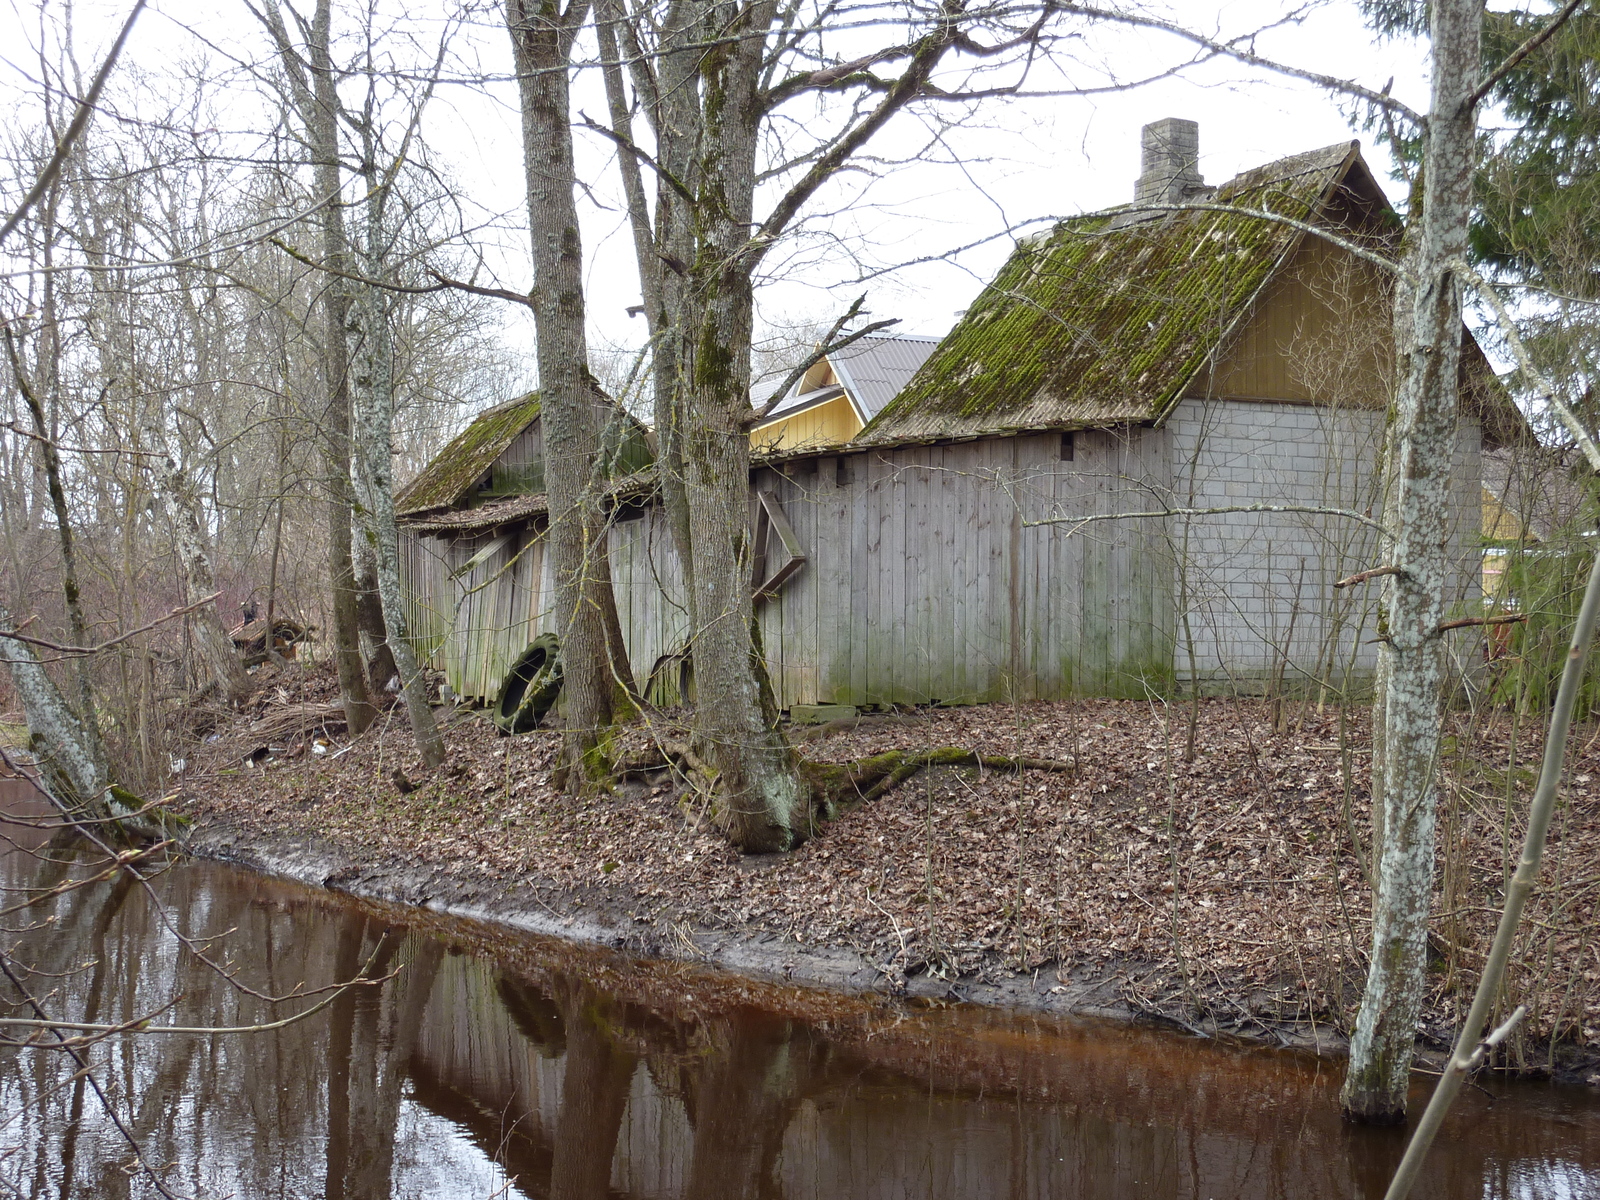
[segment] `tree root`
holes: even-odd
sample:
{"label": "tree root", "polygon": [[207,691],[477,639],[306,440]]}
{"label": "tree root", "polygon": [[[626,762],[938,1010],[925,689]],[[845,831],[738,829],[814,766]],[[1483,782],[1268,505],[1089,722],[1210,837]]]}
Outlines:
{"label": "tree root", "polygon": [[[1029,769],[1057,773],[1076,771],[1075,760],[982,754],[951,746],[922,750],[894,750],[842,763],[828,763],[797,756],[796,765],[801,779],[809,791],[816,824],[834,820],[856,806],[874,801],[928,767],[961,767],[1013,773]],[[656,742],[647,753],[632,755],[615,765],[618,778],[636,778],[671,768],[690,788],[707,795],[715,788],[716,772],[685,742],[663,739]],[[799,837],[801,841],[815,833],[815,828]]]}
{"label": "tree root", "polygon": [[801,759],[799,764],[801,775],[811,787],[819,815],[825,820],[832,820],[857,805],[875,800],[927,767],[971,767],[999,771],[1039,770],[1059,773],[1076,770],[1075,761],[1000,755],[979,755],[958,746],[918,751],[891,751],[842,764],[822,763]]}

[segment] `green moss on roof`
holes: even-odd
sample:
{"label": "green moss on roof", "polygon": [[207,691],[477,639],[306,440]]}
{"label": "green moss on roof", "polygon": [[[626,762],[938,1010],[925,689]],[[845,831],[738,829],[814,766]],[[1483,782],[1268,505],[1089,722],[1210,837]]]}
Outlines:
{"label": "green moss on roof", "polygon": [[[1005,266],[902,392],[864,429],[857,440],[873,443],[1151,420],[1161,417],[1219,345],[1302,234],[1287,225],[1234,214],[1198,210],[1133,221],[1104,213],[1059,223],[1050,234],[1021,243]],[[1302,220],[1315,219],[1359,154],[1356,143],[1343,143],[1247,171],[1219,189],[1217,199]]]}
{"label": "green moss on roof", "polygon": [[519,434],[540,415],[539,393],[535,392],[486,410],[439,452],[416,477],[396,494],[396,512],[401,515],[456,505],[466,498],[475,483]]}

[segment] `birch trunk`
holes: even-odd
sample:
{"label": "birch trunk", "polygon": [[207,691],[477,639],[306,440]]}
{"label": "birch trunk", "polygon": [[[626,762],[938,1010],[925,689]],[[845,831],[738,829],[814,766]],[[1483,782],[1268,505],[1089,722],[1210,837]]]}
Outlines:
{"label": "birch trunk", "polygon": [[[61,583],[73,644],[81,647],[89,644],[78,573],[75,539],[63,483],[60,459],[53,431],[38,392],[26,376],[21,355],[9,330],[5,335],[15,380],[34,429],[35,442],[45,473],[47,492],[55,521],[62,561]],[[85,655],[71,664],[77,696],[77,710],[101,763],[106,762],[98,725],[88,660]],[[45,277],[45,318],[41,330],[53,348],[57,344],[53,276]],[[48,354],[50,388],[57,377],[56,352]],[[53,226],[54,198],[46,209]]]}
{"label": "birch trunk", "polygon": [[605,554],[606,516],[599,498],[601,435],[609,409],[589,368],[582,272],[583,254],[574,195],[575,177],[569,110],[569,57],[572,43],[588,12],[587,2],[571,2],[563,13],[556,0],[509,0],[507,18],[520,86],[524,155],[535,278],[534,298],[546,485],[550,523],[546,541],[555,589],[555,614],[560,626],[565,730],[557,783],[574,790],[604,782],[613,774],[608,750],[617,689],[608,652],[606,607],[613,604],[608,558]]}
{"label": "birch trunk", "polygon": [[22,706],[30,734],[30,748],[39,762],[45,787],[69,817],[84,820],[126,820],[129,831],[149,836],[158,832],[152,824],[141,818],[127,819],[136,810],[131,797],[113,786],[97,734],[74,714],[30,646],[8,635],[17,631],[10,611],[0,606],[0,654],[6,662],[14,690]]}
{"label": "birch trunk", "polygon": [[[439,767],[446,758],[444,742],[431,709],[415,652],[409,640],[399,569],[398,539],[393,496],[393,466],[391,443],[394,405],[392,347],[386,296],[377,286],[361,285],[350,313],[354,348],[354,451],[359,460],[355,473],[365,534],[374,558],[389,650],[393,655],[400,678],[400,687],[419,752],[427,768]],[[367,180],[368,188],[363,276],[381,280],[386,274],[383,252],[383,192],[374,171]],[[371,147],[365,159],[371,162]]]}
{"label": "birch trunk", "polygon": [[168,442],[163,412],[152,416],[146,435],[153,451],[161,457],[152,461],[156,481],[156,489],[172,527],[185,590],[185,606],[197,606],[187,619],[192,637],[209,679],[223,694],[228,703],[236,705],[252,692],[252,681],[221,617],[212,558],[198,499],[188,476]]}
{"label": "birch trunk", "polygon": [[1433,88],[1423,173],[1422,212],[1411,214],[1414,240],[1406,261],[1415,281],[1396,320],[1409,322],[1397,350],[1403,354],[1391,460],[1395,543],[1391,560],[1403,573],[1388,577],[1383,732],[1381,852],[1376,855],[1377,884],[1369,974],[1351,1044],[1350,1060],[1341,1098],[1346,1114],[1364,1122],[1391,1123],[1403,1120],[1415,1034],[1426,981],[1427,929],[1433,877],[1436,804],[1435,765],[1439,748],[1444,657],[1440,633],[1447,576],[1451,478],[1455,446],[1461,329],[1461,283],[1447,265],[1466,251],[1475,137],[1475,110],[1469,99],[1478,79],[1482,0],[1436,0],[1432,8]]}

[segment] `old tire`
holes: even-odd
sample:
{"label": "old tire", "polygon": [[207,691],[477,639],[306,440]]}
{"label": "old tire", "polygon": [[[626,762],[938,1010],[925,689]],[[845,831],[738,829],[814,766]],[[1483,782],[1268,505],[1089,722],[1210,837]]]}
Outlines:
{"label": "old tire", "polygon": [[493,712],[494,723],[503,734],[521,734],[537,728],[545,715],[556,702],[562,685],[562,670],[559,657],[560,640],[554,633],[544,633],[529,644],[515,662],[501,684]]}

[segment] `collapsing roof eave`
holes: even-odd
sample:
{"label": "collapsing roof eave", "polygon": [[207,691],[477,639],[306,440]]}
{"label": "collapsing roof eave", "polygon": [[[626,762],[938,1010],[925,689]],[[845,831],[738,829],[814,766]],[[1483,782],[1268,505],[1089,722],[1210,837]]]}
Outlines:
{"label": "collapsing roof eave", "polygon": [[541,411],[539,393],[533,392],[484,410],[442,448],[414,478],[395,492],[396,516],[409,516],[456,507],[469,495],[474,484],[515,439],[538,419]]}

